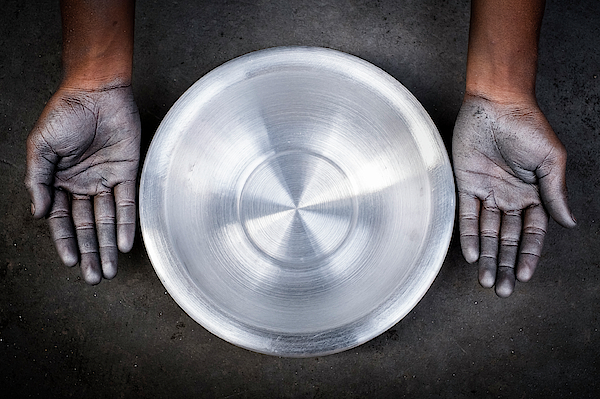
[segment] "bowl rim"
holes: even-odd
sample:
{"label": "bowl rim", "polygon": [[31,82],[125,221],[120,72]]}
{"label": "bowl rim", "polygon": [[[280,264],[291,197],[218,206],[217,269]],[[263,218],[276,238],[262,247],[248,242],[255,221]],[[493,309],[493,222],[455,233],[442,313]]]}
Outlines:
{"label": "bowl rim", "polygon": [[[455,191],[453,175],[447,151],[436,127],[428,114],[415,97],[393,77],[374,65],[353,55],[327,48],[291,46],[270,48],[253,52],[236,58],[214,69],[194,83],[172,106],[156,131],[145,158],[140,180],[139,202],[141,231],[147,252],[154,269],[167,291],[186,313],[210,332],[235,345],[257,352],[271,355],[291,357],[321,356],[350,349],[370,340],[392,327],[411,311],[427,292],[441,268],[448,250],[454,225],[455,207]],[[315,334],[283,334],[262,329],[229,318],[205,298],[199,299],[186,272],[177,267],[178,260],[164,228],[165,217],[161,211],[165,198],[165,181],[176,144],[172,132],[174,124],[182,131],[190,122],[189,107],[200,107],[221,91],[240,81],[284,67],[314,67],[328,69],[368,85],[397,106],[400,101],[407,117],[419,126],[420,134],[414,137],[423,155],[432,190],[432,224],[421,267],[424,271],[417,281],[386,299],[381,306],[355,322]]]}

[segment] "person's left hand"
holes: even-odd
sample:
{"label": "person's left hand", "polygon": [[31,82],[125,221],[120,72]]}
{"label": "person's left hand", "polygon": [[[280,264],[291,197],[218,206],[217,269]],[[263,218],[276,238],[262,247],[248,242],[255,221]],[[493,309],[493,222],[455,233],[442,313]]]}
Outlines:
{"label": "person's left hand", "polygon": [[60,257],[66,265],[73,266],[79,262],[84,280],[90,284],[97,284],[104,278],[110,279],[116,275],[118,251],[127,252],[132,248],[135,234],[136,214],[136,185],[140,148],[140,122],[138,110],[134,102],[131,86],[89,90],[60,87],[48,103],[29,136],[27,142],[27,168],[26,183],[32,202],[32,215],[37,218],[47,216],[51,233]]}
{"label": "person's left hand", "polygon": [[459,222],[461,246],[465,259],[470,263],[479,260],[479,281],[483,287],[496,286],[496,294],[505,298],[513,292],[515,280],[528,281],[536,268],[541,252],[548,222],[548,213],[559,223],[566,227],[575,227],[575,221],[568,207],[565,182],[566,151],[535,102],[516,104],[503,104],[479,97],[467,95],[457,118],[453,140],[453,159],[459,197]]}

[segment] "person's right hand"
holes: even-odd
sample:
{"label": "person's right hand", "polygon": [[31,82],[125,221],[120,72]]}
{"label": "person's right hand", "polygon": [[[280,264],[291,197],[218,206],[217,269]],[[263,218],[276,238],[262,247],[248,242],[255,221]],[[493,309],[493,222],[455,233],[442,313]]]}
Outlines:
{"label": "person's right hand", "polygon": [[54,94],[43,111],[27,140],[27,164],[26,185],[32,201],[31,209],[34,217],[39,218],[47,216],[51,233],[61,260],[68,266],[73,266],[79,262],[83,277],[88,284],[98,284],[103,277],[109,279],[116,275],[118,251],[127,252],[132,248],[135,234],[136,212],[136,183],[139,159],[141,130],[138,110],[134,102],[131,85],[104,89],[95,91],[62,87]]}

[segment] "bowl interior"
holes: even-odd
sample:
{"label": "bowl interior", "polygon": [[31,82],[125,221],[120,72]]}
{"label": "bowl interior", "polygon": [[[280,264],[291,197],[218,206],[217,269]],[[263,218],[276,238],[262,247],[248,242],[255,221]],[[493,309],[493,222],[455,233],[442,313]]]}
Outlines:
{"label": "bowl interior", "polygon": [[231,61],[199,80],[171,109],[154,138],[144,166],[140,199],[142,230],[154,268],[172,296],[199,323],[230,342],[261,352],[298,357],[334,352],[355,346],[385,331],[412,309],[436,276],[447,250],[454,216],[454,189],[447,155],[433,123],[414,97],[389,75],[362,60],[332,50],[303,48],[285,48],[260,51]]}

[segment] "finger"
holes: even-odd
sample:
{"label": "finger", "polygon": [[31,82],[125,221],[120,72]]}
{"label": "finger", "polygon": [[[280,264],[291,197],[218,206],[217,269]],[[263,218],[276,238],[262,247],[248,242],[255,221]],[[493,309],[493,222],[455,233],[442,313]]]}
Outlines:
{"label": "finger", "polygon": [[489,207],[484,207],[481,213],[480,226],[480,237],[481,252],[479,262],[479,278],[480,284],[484,287],[489,288],[493,286],[496,278],[499,234],[501,217],[500,212],[497,208]]}
{"label": "finger", "polygon": [[119,184],[114,187],[114,193],[116,205],[117,235],[117,241],[119,250],[124,253],[128,252],[132,249],[135,235],[136,223],[136,185],[135,181],[128,181]]}
{"label": "finger", "polygon": [[117,268],[118,252],[116,242],[115,209],[115,202],[111,192],[97,194],[94,199],[94,209],[96,228],[102,272],[104,278],[111,279],[117,274]]}
{"label": "finger", "polygon": [[515,275],[514,268],[507,267],[503,266],[499,266],[497,274],[496,290],[496,294],[500,297],[505,298],[511,295],[514,290],[515,284]]}
{"label": "finger", "polygon": [[548,215],[542,206],[535,206],[526,209],[524,213],[523,232],[516,272],[517,279],[522,282],[526,282],[530,280],[535,270],[541,255],[544,239],[547,229],[548,219]]}
{"label": "finger", "polygon": [[543,165],[535,171],[539,181],[540,190],[540,194],[544,205],[554,220],[565,227],[571,228],[576,225],[576,221],[568,206],[565,174],[566,164],[566,153],[563,148],[557,156],[549,161],[549,166]]}
{"label": "finger", "polygon": [[72,212],[80,254],[81,254],[80,263],[81,270],[84,280],[89,284],[98,284],[101,280],[102,276],[94,220],[92,203],[89,197],[85,196],[73,195],[72,206]]}
{"label": "finger", "polygon": [[43,140],[41,134],[34,129],[27,139],[27,155],[25,184],[30,196],[31,202],[31,212],[34,218],[40,218],[46,215],[51,210],[53,188],[52,187],[55,165],[58,160],[58,156],[50,149],[45,140]]}
{"label": "finger", "polygon": [[77,241],[72,221],[69,201],[68,197],[68,193],[62,190],[56,190],[54,194],[54,199],[50,213],[48,217],[48,221],[51,235],[60,258],[65,265],[71,267],[77,264],[79,252],[77,246]]}
{"label": "finger", "polygon": [[496,280],[496,294],[501,297],[507,297],[513,292],[515,284],[515,267],[517,256],[519,243],[522,227],[521,210],[506,212],[502,215],[502,219],[499,254],[498,269]]}
{"label": "finger", "polygon": [[468,263],[474,263],[479,257],[479,222],[480,202],[478,198],[463,193],[459,193],[459,220],[460,240],[463,256]]}

